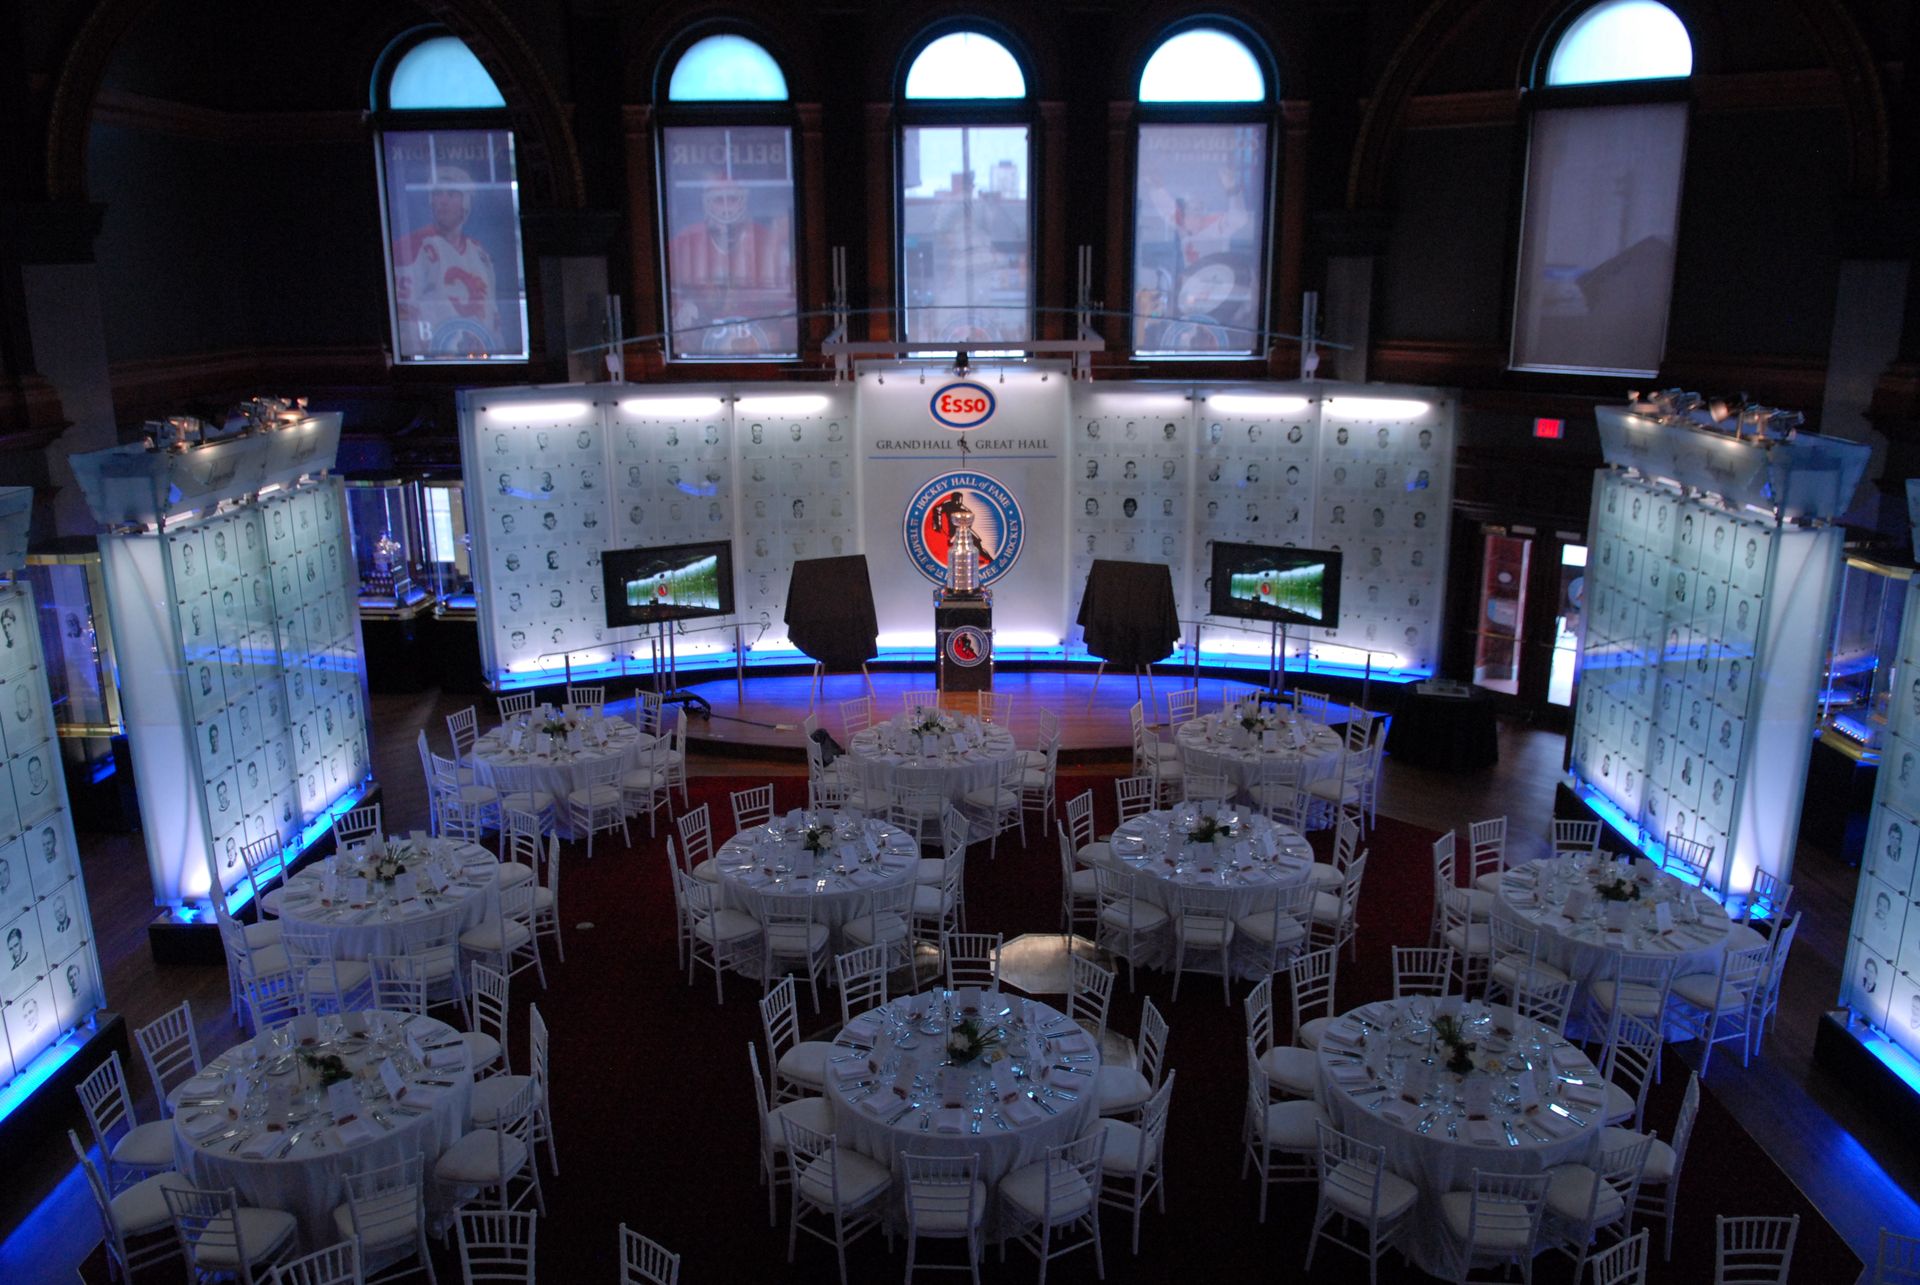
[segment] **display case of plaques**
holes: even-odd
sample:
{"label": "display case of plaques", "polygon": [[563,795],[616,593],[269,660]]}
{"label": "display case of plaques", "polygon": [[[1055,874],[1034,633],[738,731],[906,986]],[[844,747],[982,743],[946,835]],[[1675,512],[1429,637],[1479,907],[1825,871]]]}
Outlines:
{"label": "display case of plaques", "polygon": [[[58,1065],[84,1039],[94,1013],[103,1005],[102,974],[59,756],[49,685],[49,655],[43,650],[36,593],[16,560],[0,555],[0,786],[0,1117],[17,1102],[16,1089],[32,1090],[36,1067]],[[9,528],[0,548],[24,547],[25,509],[10,510],[11,502],[26,498],[27,488],[0,488],[0,528]]]}
{"label": "display case of plaques", "polygon": [[[333,463],[333,448],[305,452],[295,475],[266,490],[230,491],[219,485],[224,469],[208,469],[189,508],[174,498],[183,488],[159,483],[169,475],[197,477],[198,448],[166,453],[125,446],[73,459],[97,515],[112,526],[99,540],[122,696],[156,905],[191,909],[222,895],[232,905],[244,900],[247,875],[242,849],[271,838],[282,861],[290,859],[340,811],[361,799],[370,785],[365,664],[356,599],[358,586],[342,481],[322,473]],[[270,458],[293,426],[257,434]]]}
{"label": "display case of plaques", "polygon": [[1828,660],[1826,685],[1821,698],[1822,741],[1856,760],[1877,759],[1887,722],[1899,640],[1912,570],[1856,556],[1849,556],[1844,567],[1835,612],[1834,632]]}
{"label": "display case of plaques", "polygon": [[358,605],[363,618],[414,616],[430,608],[435,597],[427,571],[420,481],[416,479],[349,477],[346,481],[347,510],[356,566]]}
{"label": "display case of plaques", "polygon": [[[1857,484],[1865,459],[1801,436],[1776,456],[1763,444],[1600,408],[1600,423],[1611,466],[1596,473],[1571,767],[1577,784],[1596,809],[1657,860],[1675,835],[1710,848],[1707,886],[1722,897],[1743,899],[1759,870],[1790,882],[1804,786],[1826,660],[1827,632],[1840,573],[1843,531],[1831,521]],[[1822,488],[1798,485],[1792,471],[1797,460],[1832,482]],[[1616,450],[1611,435],[1632,434],[1635,454]],[[1851,482],[1831,474],[1836,458],[1851,470]],[[1775,498],[1815,496],[1804,508]]]}

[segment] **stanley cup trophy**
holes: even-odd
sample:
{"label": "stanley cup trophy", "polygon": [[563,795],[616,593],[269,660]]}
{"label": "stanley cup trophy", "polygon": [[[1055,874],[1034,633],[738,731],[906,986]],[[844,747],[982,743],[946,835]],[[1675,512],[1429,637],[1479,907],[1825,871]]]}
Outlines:
{"label": "stanley cup trophy", "polygon": [[936,635],[938,650],[938,685],[942,691],[979,691],[991,689],[992,610],[989,596],[980,586],[980,543],[974,529],[975,515],[957,496],[954,507],[948,511],[949,535],[947,566],[948,584],[936,594]]}

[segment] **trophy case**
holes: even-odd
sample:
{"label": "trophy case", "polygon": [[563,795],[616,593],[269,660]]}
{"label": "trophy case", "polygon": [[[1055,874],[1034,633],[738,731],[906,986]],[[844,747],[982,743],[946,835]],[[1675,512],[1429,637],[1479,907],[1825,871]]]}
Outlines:
{"label": "trophy case", "polygon": [[345,480],[348,521],[355,561],[357,605],[367,652],[369,687],[377,691],[417,691],[428,684],[427,641],[435,595],[428,575],[421,481],[416,478],[350,475]]}

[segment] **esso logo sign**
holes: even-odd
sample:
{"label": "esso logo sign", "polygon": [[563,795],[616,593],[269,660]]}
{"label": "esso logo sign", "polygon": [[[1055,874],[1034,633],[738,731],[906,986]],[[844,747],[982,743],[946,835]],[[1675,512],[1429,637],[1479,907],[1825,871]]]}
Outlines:
{"label": "esso logo sign", "polygon": [[996,408],[996,401],[992,391],[980,383],[961,381],[948,384],[936,390],[929,403],[933,419],[947,429],[964,432],[979,427],[992,417]]}

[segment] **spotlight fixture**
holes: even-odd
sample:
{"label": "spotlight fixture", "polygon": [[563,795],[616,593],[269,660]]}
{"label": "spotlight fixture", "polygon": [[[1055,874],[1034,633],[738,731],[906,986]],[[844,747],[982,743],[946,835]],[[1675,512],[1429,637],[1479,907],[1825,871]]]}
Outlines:
{"label": "spotlight fixture", "polygon": [[969,372],[969,358],[966,349],[959,349],[956,355],[952,369],[954,375],[964,378]]}

